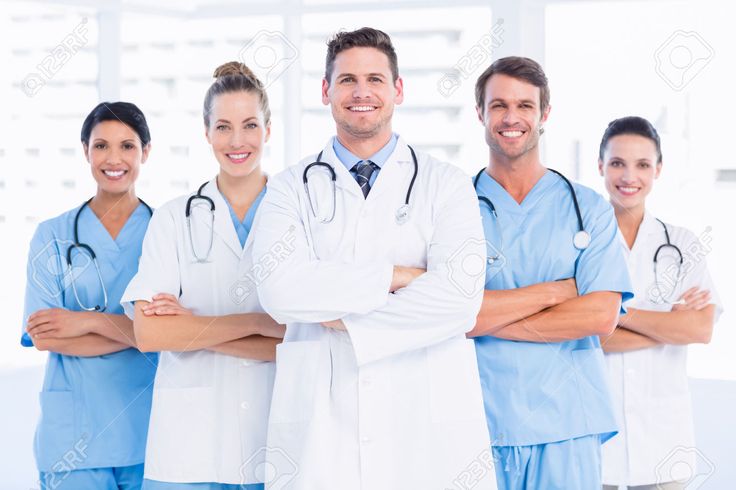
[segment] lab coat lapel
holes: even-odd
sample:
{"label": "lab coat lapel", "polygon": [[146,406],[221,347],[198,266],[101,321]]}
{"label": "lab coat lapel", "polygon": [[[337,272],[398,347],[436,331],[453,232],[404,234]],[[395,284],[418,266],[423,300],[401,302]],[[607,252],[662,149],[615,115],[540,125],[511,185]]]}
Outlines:
{"label": "lab coat lapel", "polygon": [[[399,137],[396,147],[382,167],[374,183],[368,196],[370,200],[377,199],[383,194],[390,190],[395,189],[405,181],[407,190],[413,171],[413,162],[410,150],[405,142]],[[408,167],[408,178],[402,178]],[[403,204],[405,197],[405,191],[401,198]]]}
{"label": "lab coat lapel", "polygon": [[336,187],[355,195],[362,197],[362,192],[359,185],[355,179],[345,166],[339,159],[335,153],[333,147],[333,139],[331,138],[323,150],[322,160],[332,166],[336,174]]}
{"label": "lab coat lapel", "polygon": [[[214,241],[219,240],[223,241],[239,260],[244,250],[241,246],[232,222],[227,203],[217,187],[216,179],[212,179],[203,189],[202,194],[211,198],[215,204],[214,235]],[[209,222],[205,226],[209,227]]]}

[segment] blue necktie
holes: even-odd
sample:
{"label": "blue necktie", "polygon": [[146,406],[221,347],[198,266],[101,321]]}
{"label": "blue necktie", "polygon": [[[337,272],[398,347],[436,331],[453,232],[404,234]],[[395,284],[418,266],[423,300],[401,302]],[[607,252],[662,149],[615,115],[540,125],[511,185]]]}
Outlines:
{"label": "blue necktie", "polygon": [[376,164],[369,160],[367,161],[359,161],[351,170],[356,173],[355,178],[361,189],[365,198],[371,190],[370,179],[373,173],[378,167]]}

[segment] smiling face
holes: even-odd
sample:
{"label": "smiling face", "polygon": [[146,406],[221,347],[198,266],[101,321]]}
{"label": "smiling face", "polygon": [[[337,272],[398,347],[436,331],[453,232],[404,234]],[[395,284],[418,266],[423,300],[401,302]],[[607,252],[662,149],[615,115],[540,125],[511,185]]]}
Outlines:
{"label": "smiling face", "polygon": [[250,175],[254,170],[259,169],[264,146],[270,136],[270,124],[265,124],[263,111],[260,105],[259,95],[253,92],[238,91],[217,95],[213,101],[209,117],[209,125],[206,129],[206,137],[220,166],[221,170],[232,177],[244,177]]}
{"label": "smiling face", "polygon": [[127,193],[132,189],[140,171],[140,166],[147,160],[151,145],[142,146],[140,137],[131,127],[119,121],[109,120],[98,123],[92,128],[88,144],[82,143],[86,158],[90,165],[92,175],[97,183],[99,189],[106,193],[115,194]]}
{"label": "smiling face", "polygon": [[323,104],[331,106],[333,117],[337,124],[338,137],[364,139],[376,138],[383,140],[391,134],[391,122],[394,106],[403,102],[403,81],[399,77],[394,83],[388,57],[378,49],[367,47],[355,47],[340,52],[335,59],[331,80],[323,80],[322,91]]}
{"label": "smiling face", "polygon": [[621,134],[611,138],[607,143],[603,156],[603,160],[599,160],[599,172],[604,178],[605,186],[613,206],[617,208],[630,210],[644,208],[646,199],[661,171],[662,163],[657,161],[657,152],[655,143],[651,139],[635,134]]}
{"label": "smiling face", "polygon": [[486,83],[484,96],[485,106],[477,109],[479,119],[486,129],[485,138],[493,154],[508,160],[517,160],[537,148],[539,140],[541,127],[547,119],[549,114],[549,107],[542,113],[540,106],[540,89],[528,82],[502,74],[493,74]]}

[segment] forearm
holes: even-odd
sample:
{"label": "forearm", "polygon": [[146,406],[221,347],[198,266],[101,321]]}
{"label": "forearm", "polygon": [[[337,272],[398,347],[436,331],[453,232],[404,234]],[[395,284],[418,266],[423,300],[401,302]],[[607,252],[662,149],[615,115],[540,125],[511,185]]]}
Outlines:
{"label": "forearm", "polygon": [[141,311],[146,301],[137,301],[135,305],[135,312],[133,324],[138,347],[142,352],[163,350],[180,352],[204,349],[247,336],[262,333],[266,325],[272,322],[271,318],[265,313],[253,313],[216,316],[175,315],[147,316]]}
{"label": "forearm", "polygon": [[485,290],[483,301],[474,329],[468,333],[468,337],[474,337],[486,335],[491,335],[503,327],[526,318],[554,305],[559,304],[567,298],[557,296],[548,282],[514,289],[502,290]]}
{"label": "forearm", "polygon": [[661,345],[661,343],[651,338],[623,327],[619,325],[610,336],[600,336],[601,347],[606,353],[623,352],[627,352]]}
{"label": "forearm", "polygon": [[653,311],[629,308],[627,314],[622,317],[619,323],[627,329],[652,338],[661,343],[682,345],[693,343],[708,343],[711,337],[715,311],[715,305],[711,304],[700,310],[679,310],[667,312]]}
{"label": "forearm", "polygon": [[119,342],[98,334],[90,333],[79,337],[57,338],[33,339],[34,346],[41,351],[48,351],[69,356],[90,357],[103,355],[121,351],[131,347],[125,343]]}
{"label": "forearm", "polygon": [[242,358],[263,361],[274,361],[276,354],[276,346],[283,341],[278,338],[265,337],[257,335],[250,336],[233,340],[209,347],[207,350]]}
{"label": "forearm", "polygon": [[127,316],[123,315],[112,314],[93,312],[85,312],[90,332],[107,338],[130,347],[137,347],[134,330],[133,323]]}
{"label": "forearm", "polygon": [[621,295],[617,292],[595,292],[573,298],[521,320],[505,326],[491,334],[496,337],[511,340],[534,342],[558,342],[582,338],[593,335],[609,335],[616,325],[620,308]]}

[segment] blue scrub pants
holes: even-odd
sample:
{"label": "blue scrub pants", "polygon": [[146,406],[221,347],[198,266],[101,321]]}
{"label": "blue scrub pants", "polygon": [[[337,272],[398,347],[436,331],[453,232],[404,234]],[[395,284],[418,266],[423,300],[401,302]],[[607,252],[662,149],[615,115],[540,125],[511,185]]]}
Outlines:
{"label": "blue scrub pants", "polygon": [[143,490],[264,490],[264,484],[241,484],[205,483],[178,483],[164,482],[146,479],[145,478],[143,485]]}
{"label": "blue scrub pants", "polygon": [[140,490],[143,479],[143,464],[121,467],[84,469],[62,472],[40,472],[40,490]]}
{"label": "blue scrub pants", "polygon": [[602,488],[601,478],[601,444],[599,435],[592,435],[558,442],[528,446],[501,446],[492,448],[496,465],[498,490],[590,490]]}

